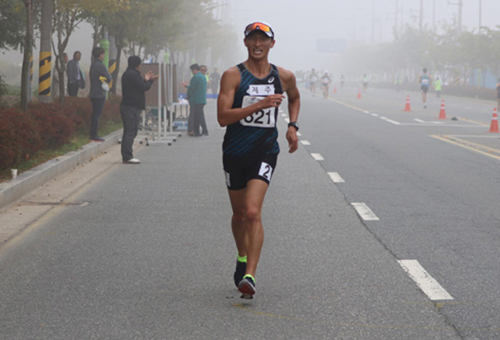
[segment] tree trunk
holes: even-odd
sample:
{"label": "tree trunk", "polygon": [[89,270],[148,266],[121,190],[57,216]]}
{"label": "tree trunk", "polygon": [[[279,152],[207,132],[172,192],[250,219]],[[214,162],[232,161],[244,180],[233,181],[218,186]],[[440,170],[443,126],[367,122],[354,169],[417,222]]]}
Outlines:
{"label": "tree trunk", "polygon": [[51,102],[52,78],[51,74],[52,66],[51,38],[52,32],[52,22],[53,0],[42,0],[42,4],[41,25],[40,29],[41,37],[40,36],[39,78],[38,93],[40,102],[45,103]]}
{"label": "tree trunk", "polygon": [[32,55],[33,37],[33,0],[24,0],[24,5],[26,10],[27,20],[25,40],[23,58],[22,72],[21,87],[21,108],[24,112],[27,110],[31,88],[30,83],[30,64]]}

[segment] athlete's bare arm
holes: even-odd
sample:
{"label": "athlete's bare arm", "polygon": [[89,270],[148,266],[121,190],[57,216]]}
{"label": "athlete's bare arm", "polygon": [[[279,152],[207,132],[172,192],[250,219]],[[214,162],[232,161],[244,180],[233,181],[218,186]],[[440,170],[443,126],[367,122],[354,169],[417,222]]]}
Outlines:
{"label": "athlete's bare arm", "polygon": [[279,107],[284,98],[284,96],[280,94],[269,95],[257,103],[244,108],[232,108],[235,93],[240,83],[240,73],[238,67],[232,67],[223,73],[220,85],[220,91],[218,99],[218,121],[221,126],[226,126],[239,121],[244,118],[260,110],[273,107]]}
{"label": "athlete's bare arm", "polygon": [[[297,122],[299,114],[300,106],[300,94],[296,84],[296,79],[294,74],[290,71],[284,69],[280,67],[278,67],[280,78],[282,82],[284,92],[288,95],[288,104],[289,118],[290,122]],[[298,141],[297,130],[293,127],[288,127],[286,138],[289,144],[289,153],[295,152],[298,148]]]}

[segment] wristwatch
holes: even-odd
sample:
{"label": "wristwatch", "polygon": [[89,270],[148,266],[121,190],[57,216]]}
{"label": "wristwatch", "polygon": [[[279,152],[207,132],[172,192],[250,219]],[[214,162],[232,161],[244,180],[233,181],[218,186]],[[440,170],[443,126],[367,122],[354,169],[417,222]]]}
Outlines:
{"label": "wristwatch", "polygon": [[297,122],[290,122],[289,124],[288,122],[288,127],[293,126],[297,131],[299,130],[299,126]]}

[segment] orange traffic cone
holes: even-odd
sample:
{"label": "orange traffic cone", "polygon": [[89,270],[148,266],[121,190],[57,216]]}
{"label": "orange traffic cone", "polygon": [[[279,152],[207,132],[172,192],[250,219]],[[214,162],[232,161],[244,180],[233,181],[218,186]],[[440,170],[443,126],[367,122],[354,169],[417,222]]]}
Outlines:
{"label": "orange traffic cone", "polygon": [[441,106],[438,119],[446,119],[446,115],[444,99],[442,99]]}
{"label": "orange traffic cone", "polygon": [[358,92],[357,99],[362,99],[361,92],[361,88],[358,88]]}
{"label": "orange traffic cone", "polygon": [[411,111],[410,98],[409,93],[407,96],[406,103],[404,111],[407,112]]}
{"label": "orange traffic cone", "polygon": [[497,112],[497,108],[495,106],[493,113],[492,119],[489,132],[492,133],[499,133],[498,118]]}
{"label": "orange traffic cone", "polygon": [[336,86],[334,86],[333,93],[337,93],[337,89]]}

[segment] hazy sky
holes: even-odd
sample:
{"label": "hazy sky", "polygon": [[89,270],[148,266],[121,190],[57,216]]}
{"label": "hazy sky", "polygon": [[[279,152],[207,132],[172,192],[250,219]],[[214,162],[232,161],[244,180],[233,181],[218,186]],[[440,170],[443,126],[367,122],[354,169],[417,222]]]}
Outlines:
{"label": "hazy sky", "polygon": [[[418,27],[419,21],[421,0],[272,0],[219,0],[220,3],[227,3],[228,13],[222,17],[239,31],[243,31],[246,24],[255,21],[265,21],[271,25],[276,35],[276,44],[271,54],[271,61],[294,70],[326,67],[332,54],[316,52],[317,39],[344,39],[361,43],[368,43],[392,40],[395,21],[396,4],[398,7],[398,26],[401,27],[402,22]],[[479,25],[479,3],[482,3],[482,25],[493,28],[500,23],[500,0],[463,0],[462,23],[469,29],[477,29]],[[433,27],[434,21],[439,28],[439,23],[445,20],[451,23],[453,17],[457,16],[459,0],[423,0],[424,11],[424,26]],[[371,24],[374,16],[375,22]]]}
{"label": "hazy sky", "polygon": [[[261,20],[270,23],[276,34],[276,44],[271,54],[270,61],[292,70],[309,69],[313,67],[328,69],[332,63],[333,57],[332,53],[319,53],[316,46],[318,39],[345,39],[350,42],[367,43],[393,40],[392,30],[395,24],[396,3],[398,7],[398,24],[400,28],[403,22],[418,27],[421,0],[213,0],[221,5],[217,14],[220,20],[231,25],[243,37],[243,29],[248,23]],[[493,28],[500,23],[500,0],[463,0],[463,25],[470,29],[477,29],[479,22],[479,3],[482,3],[482,25]],[[457,15],[459,0],[423,0],[424,8],[424,24],[431,28],[434,22],[438,25],[445,20],[451,23],[452,18]],[[89,63],[89,56],[92,45],[91,38],[92,30],[88,24],[84,24],[73,35],[67,49],[70,56],[77,49],[83,52],[82,63]],[[19,63],[21,59],[18,52],[6,52],[0,58]],[[247,55],[242,43],[234,47],[241,50],[242,57]],[[39,48],[39,40],[35,45]],[[375,23],[371,24],[374,16]]]}

